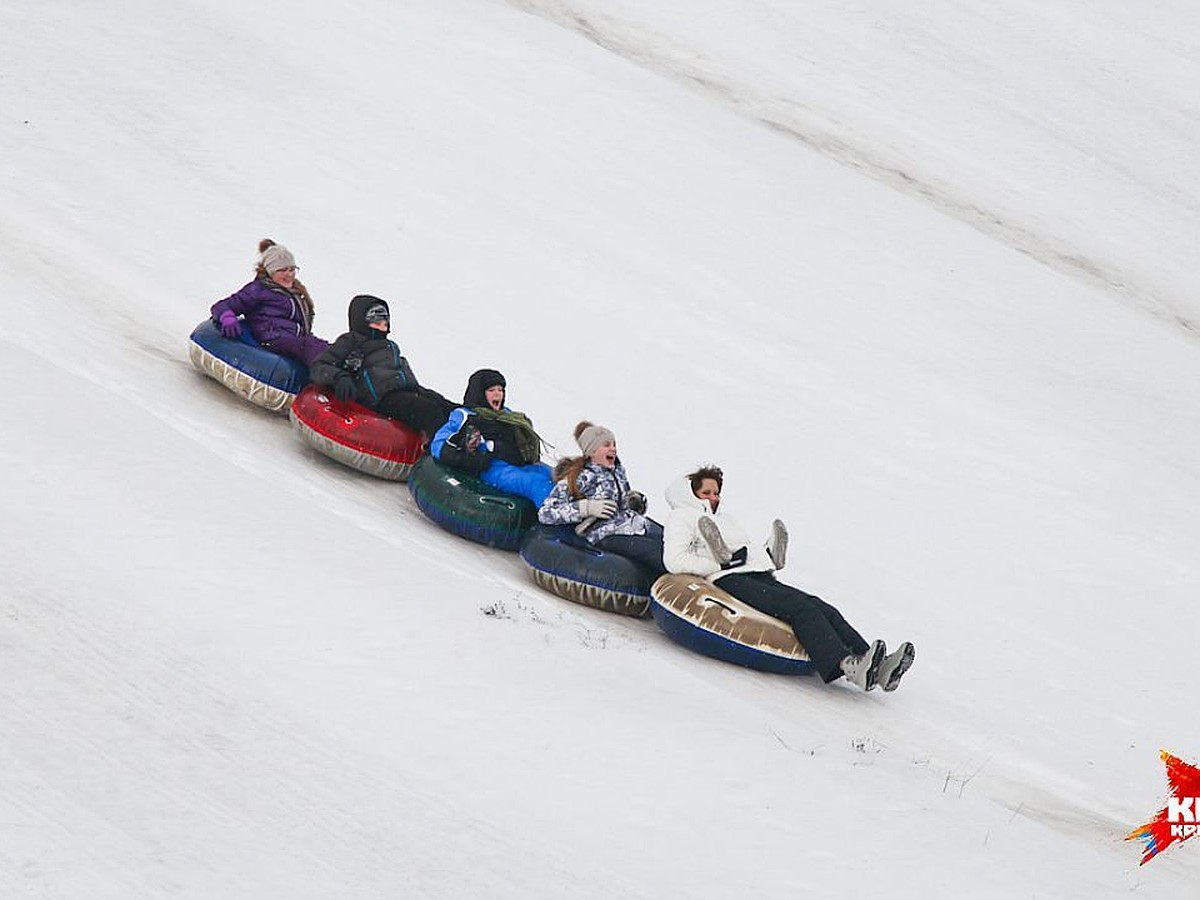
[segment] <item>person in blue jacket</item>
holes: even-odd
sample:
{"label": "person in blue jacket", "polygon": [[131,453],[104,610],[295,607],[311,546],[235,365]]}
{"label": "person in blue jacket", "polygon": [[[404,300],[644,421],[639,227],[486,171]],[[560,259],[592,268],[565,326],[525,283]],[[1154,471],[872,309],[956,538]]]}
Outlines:
{"label": "person in blue jacket", "polygon": [[447,421],[435,434],[430,446],[432,455],[445,464],[476,476],[486,484],[505,492],[526,497],[539,507],[554,487],[550,468],[541,461],[542,440],[537,434],[529,417],[506,407],[506,379],[496,369],[479,369],[470,376],[461,406],[451,412]]}

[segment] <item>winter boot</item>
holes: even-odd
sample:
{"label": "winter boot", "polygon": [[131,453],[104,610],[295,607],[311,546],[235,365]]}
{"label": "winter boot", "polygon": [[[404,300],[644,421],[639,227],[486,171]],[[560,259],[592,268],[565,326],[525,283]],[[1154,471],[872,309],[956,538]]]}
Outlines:
{"label": "winter boot", "polygon": [[711,517],[703,516],[698,521],[698,529],[700,534],[704,539],[717,562],[724,567],[732,560],[732,553],[722,536],[716,523]]}
{"label": "winter boot", "polygon": [[897,650],[885,657],[879,667],[878,680],[884,691],[890,692],[896,689],[901,678],[911,665],[915,657],[915,648],[911,642],[903,642]]}
{"label": "winter boot", "polygon": [[878,673],[886,653],[886,647],[883,641],[877,640],[872,643],[867,652],[859,656],[847,656],[841,663],[841,671],[849,681],[865,691],[871,691],[878,682]]}
{"label": "winter boot", "polygon": [[785,524],[779,519],[775,519],[772,525],[772,529],[766,545],[766,551],[777,571],[785,567],[788,542],[788,534]]}

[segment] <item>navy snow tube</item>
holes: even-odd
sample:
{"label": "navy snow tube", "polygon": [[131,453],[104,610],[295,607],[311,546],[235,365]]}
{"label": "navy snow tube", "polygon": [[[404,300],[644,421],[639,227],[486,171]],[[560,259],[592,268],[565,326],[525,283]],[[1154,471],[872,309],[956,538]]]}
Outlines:
{"label": "navy snow tube", "polygon": [[538,526],[531,530],[521,547],[520,554],[534,580],[538,585],[563,598],[584,605],[629,616],[648,617],[650,605],[650,580],[638,565],[626,557],[602,550],[576,535],[572,526]]}
{"label": "navy snow tube", "polygon": [[432,456],[425,456],[413,468],[408,481],[411,494],[418,507],[438,525],[455,534],[473,541],[506,550],[516,550],[525,534],[536,521],[536,510],[532,502],[526,498],[496,490],[474,477],[443,465]]}
{"label": "navy snow tube", "polygon": [[296,395],[309,381],[308,367],[299,361],[271,352],[256,342],[243,321],[241,337],[234,339],[222,337],[219,327],[210,319],[206,319],[195,328],[190,337],[189,358],[196,368],[250,402],[274,412],[287,413]]}
{"label": "navy snow tube", "polygon": [[692,575],[667,574],[656,580],[651,589],[652,602],[651,611],[656,623],[667,636],[691,650],[721,660],[761,671],[790,675],[815,674],[813,664],[789,625],[741,602],[705,578]]}

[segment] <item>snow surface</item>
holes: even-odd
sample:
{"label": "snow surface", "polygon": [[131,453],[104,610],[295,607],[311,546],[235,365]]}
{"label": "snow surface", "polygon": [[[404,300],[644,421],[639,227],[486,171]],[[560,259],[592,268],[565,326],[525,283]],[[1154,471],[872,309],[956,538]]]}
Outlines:
{"label": "snow surface", "polygon": [[[1161,748],[1196,759],[1197,538],[1200,534],[1200,305],[1193,276],[1200,221],[1200,16],[1192,3],[938,0],[916,5],[770,0],[561,0],[60,2],[0,5],[0,498],[0,898],[722,898],[760,895],[1015,898],[1196,897],[1200,848],[1185,843],[1139,868],[1140,846],[1121,839],[1163,805]],[[664,517],[663,487],[699,462],[724,466],[728,507],[755,529],[782,515],[793,534],[787,579],[836,603],[868,637],[915,641],[919,659],[895,695],[757,674],[686,653],[652,626],[572,605],[534,587],[516,556],[458,541],[420,516],[403,485],[374,481],[317,456],[278,418],[245,404],[188,365],[185,338],[212,302],[244,283],[263,235],[289,245],[318,304],[317,333],[336,336],[350,295],[370,291],[391,300],[398,336],[422,380],[455,397],[474,368],[494,365],[561,454],[583,416],[613,427],[635,484]]]}

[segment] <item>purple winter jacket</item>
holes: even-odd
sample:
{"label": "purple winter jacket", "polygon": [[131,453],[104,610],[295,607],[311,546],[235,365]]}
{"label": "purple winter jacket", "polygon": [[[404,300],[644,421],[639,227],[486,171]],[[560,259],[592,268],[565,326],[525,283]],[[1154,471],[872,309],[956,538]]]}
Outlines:
{"label": "purple winter jacket", "polygon": [[260,277],[249,283],[233,294],[215,303],[211,308],[211,315],[214,321],[220,321],[221,314],[227,310],[244,317],[254,338],[260,343],[265,344],[283,337],[311,334],[311,321],[305,305],[298,297],[271,280]]}

